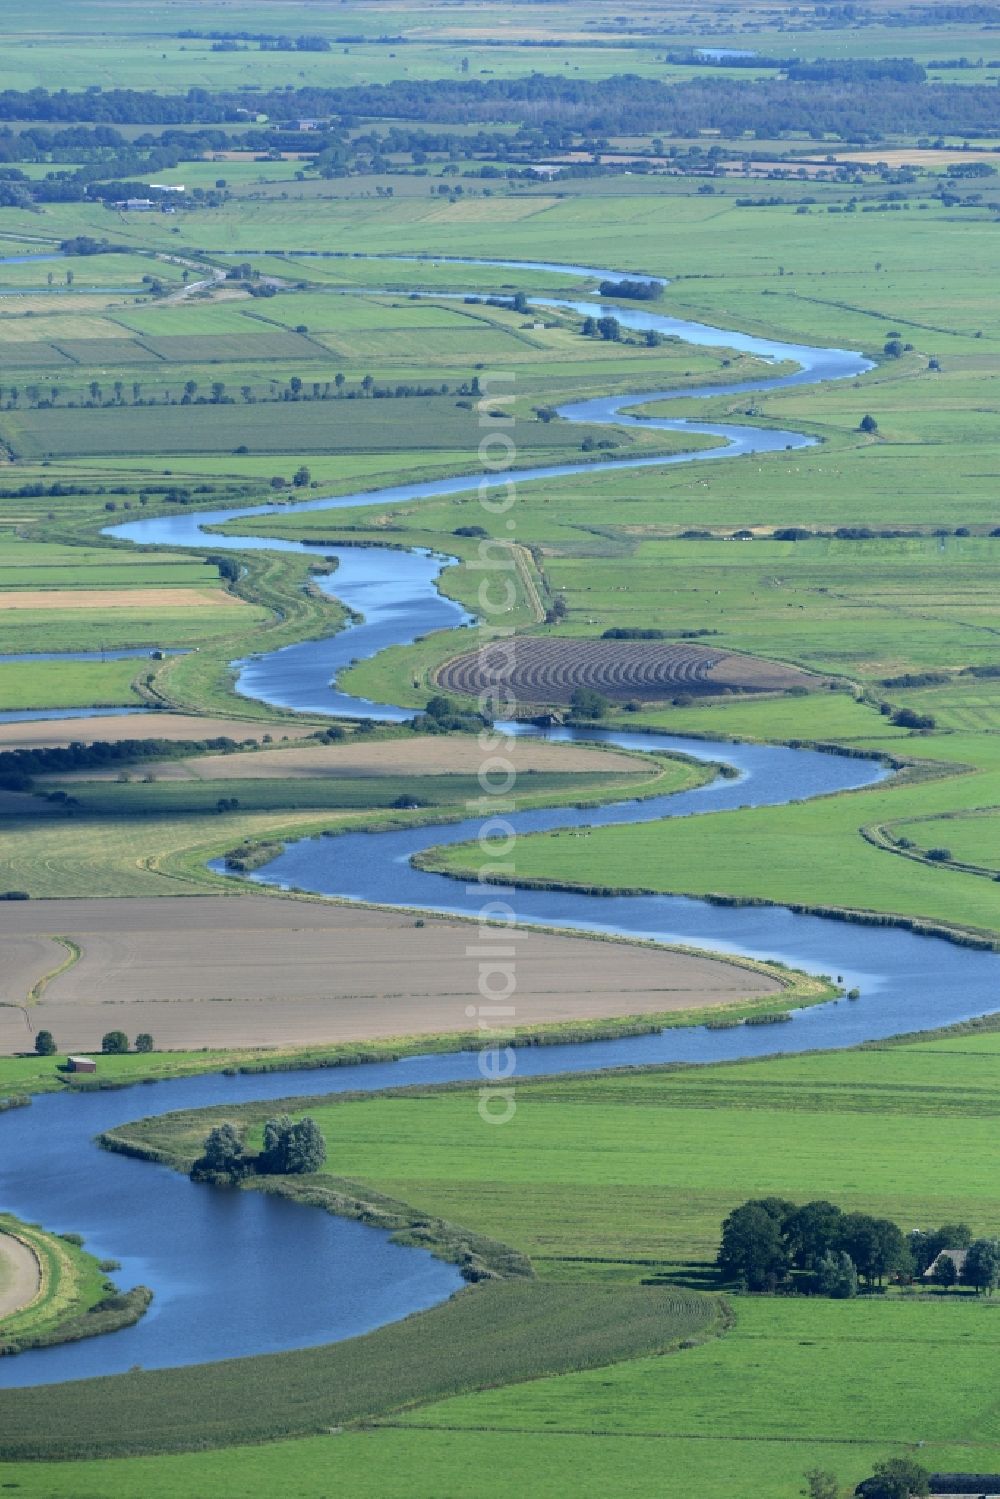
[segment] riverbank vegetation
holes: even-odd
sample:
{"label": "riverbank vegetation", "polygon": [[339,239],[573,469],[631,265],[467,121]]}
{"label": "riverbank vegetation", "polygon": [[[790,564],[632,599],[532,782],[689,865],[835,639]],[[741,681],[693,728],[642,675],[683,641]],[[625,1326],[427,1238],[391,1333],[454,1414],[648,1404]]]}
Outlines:
{"label": "riverbank vegetation", "polygon": [[110,1267],[85,1251],[77,1234],[56,1235],[6,1214],[0,1214],[0,1234],[26,1250],[36,1267],[33,1288],[23,1303],[0,1319],[0,1355],[12,1355],[28,1349],[47,1347],[116,1331],[135,1323],[148,1309],[153,1293],[142,1285],[123,1293],[106,1275]]}

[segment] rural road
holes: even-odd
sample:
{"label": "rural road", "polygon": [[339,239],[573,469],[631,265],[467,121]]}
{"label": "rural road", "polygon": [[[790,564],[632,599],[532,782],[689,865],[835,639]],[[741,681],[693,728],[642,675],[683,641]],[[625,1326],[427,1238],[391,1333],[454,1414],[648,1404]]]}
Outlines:
{"label": "rural road", "polygon": [[30,1304],[38,1293],[41,1283],[41,1274],[38,1261],[33,1251],[20,1240],[8,1234],[0,1233],[0,1323],[6,1317]]}

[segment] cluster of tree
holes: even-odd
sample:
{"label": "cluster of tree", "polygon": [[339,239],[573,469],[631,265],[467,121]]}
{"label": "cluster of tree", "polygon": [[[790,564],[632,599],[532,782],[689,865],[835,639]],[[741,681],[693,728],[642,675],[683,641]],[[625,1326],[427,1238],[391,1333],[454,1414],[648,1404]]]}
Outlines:
{"label": "cluster of tree", "polygon": [[622,337],[622,329],[619,320],[613,316],[608,315],[598,318],[589,315],[583,320],[581,331],[584,337],[598,337],[607,341],[618,342]]}
{"label": "cluster of tree", "polygon": [[810,62],[794,61],[786,70],[789,80],[803,82],[860,84],[888,81],[905,84],[920,84],[926,80],[926,70],[911,58],[851,58],[847,59],[820,59]]}
{"label": "cluster of tree", "polygon": [[604,631],[601,638],[606,639],[629,640],[659,640],[672,638],[671,633],[665,630],[654,628],[632,627],[612,627]]}
{"label": "cluster of tree", "polygon": [[883,702],[880,706],[880,713],[889,719],[894,725],[912,730],[929,730],[936,727],[936,720],[932,715],[920,712],[906,707],[896,708],[891,704]]}
{"label": "cluster of tree", "polygon": [[689,138],[709,128],[731,138],[749,132],[768,139],[787,131],[805,130],[818,140],[825,135],[867,141],[888,133],[989,135],[995,130],[995,90],[989,86],[928,83],[883,72],[880,76],[747,80],[702,77],[677,84],[625,74],[594,80],[536,73],[512,79],[402,79],[386,84],[211,92],[196,87],[179,96],[125,89],[72,91],[6,90],[0,93],[0,119],[31,121],[58,120],[118,124],[223,124],[261,113],[275,119],[336,117],[342,129],[364,119],[429,120],[444,123],[476,122],[571,125],[606,134],[659,131]]}
{"label": "cluster of tree", "polygon": [[862,1481],[855,1490],[855,1495],[862,1499],[919,1499],[930,1494],[930,1473],[912,1459],[904,1457],[889,1458],[875,1465],[872,1476]]}
{"label": "cluster of tree", "polygon": [[230,1122],[212,1128],[204,1142],[202,1155],[194,1162],[190,1173],[192,1180],[218,1184],[235,1183],[255,1174],[280,1175],[300,1175],[317,1172],[326,1160],[326,1144],[318,1125],[308,1116],[294,1123],[286,1114],[266,1120],[262,1148],[258,1153],[249,1152],[240,1131]]}
{"label": "cluster of tree", "polygon": [[628,279],[610,280],[601,281],[598,291],[602,297],[647,301],[660,299],[663,294],[663,283],[655,280]]}
{"label": "cluster of tree", "polygon": [[[482,728],[485,721],[481,714],[464,708],[447,696],[437,694],[429,699],[423,714],[416,715],[410,722],[410,727],[415,733],[445,733],[453,730],[466,731],[476,731]],[[413,805],[412,798],[406,797],[406,805]]]}
{"label": "cluster of tree", "polygon": [[[798,526],[777,528],[771,534],[771,539],[779,541],[803,541],[821,538],[832,538],[853,541],[866,541],[876,539],[899,539],[932,536],[938,538],[952,536],[964,537],[971,534],[970,527],[936,528],[926,533],[916,529],[882,528],[871,528],[863,526],[847,526],[829,530],[818,529],[814,530]],[[901,685],[906,686],[927,685],[923,682],[909,681],[901,679],[887,679],[883,685]],[[715,539],[714,534],[705,532],[704,537]],[[939,676],[934,680],[946,680]]]}
{"label": "cluster of tree", "polygon": [[62,253],[69,256],[89,256],[98,254],[119,253],[132,253],[135,247],[110,242],[106,239],[99,240],[87,235],[79,235],[60,242],[59,248]]}
{"label": "cluster of tree", "polygon": [[575,688],[570,701],[570,718],[588,721],[603,718],[609,710],[609,702],[598,690],[583,686]]}
{"label": "cluster of tree", "polygon": [[727,1216],[716,1262],[725,1277],[751,1292],[772,1292],[779,1289],[799,1289],[839,1299],[855,1296],[861,1283],[870,1289],[891,1277],[904,1282],[924,1273],[944,1248],[968,1248],[963,1283],[991,1293],[1000,1280],[1000,1242],[984,1239],[973,1244],[970,1228],[963,1224],[946,1224],[934,1232],[915,1231],[906,1236],[892,1220],[861,1213],[846,1213],[830,1201],[818,1200],[801,1206],[773,1197],[747,1201]]}
{"label": "cluster of tree", "polygon": [[665,62],[675,66],[693,66],[759,70],[764,69],[784,70],[794,65],[796,60],[792,57],[783,58],[754,51],[729,50],[721,49],[714,53],[700,48],[675,48],[665,53]]}
{"label": "cluster of tree", "polygon": [[917,5],[908,9],[874,12],[852,5],[831,8],[831,10],[843,9],[857,12],[857,18],[881,25],[890,25],[894,27],[921,27],[946,23],[994,25],[1000,24],[1000,6],[975,0],[959,0],[959,3],[945,3],[939,6],[925,6]]}
{"label": "cluster of tree", "polygon": [[[121,1055],[129,1053],[129,1043],[127,1035],[124,1031],[116,1029],[108,1032],[102,1038],[101,1049],[103,1054],[112,1055]],[[139,1034],[135,1040],[135,1052],[140,1053],[149,1053],[154,1050],[155,1044],[152,1035],[144,1032]]]}
{"label": "cluster of tree", "polygon": [[[323,52],[331,50],[331,40],[319,35],[300,35],[295,37],[265,32],[253,32],[245,30],[201,30],[186,28],[177,33],[178,39],[193,39],[208,40],[218,44],[243,42],[256,42],[265,50]],[[358,41],[356,36],[340,40]]]}

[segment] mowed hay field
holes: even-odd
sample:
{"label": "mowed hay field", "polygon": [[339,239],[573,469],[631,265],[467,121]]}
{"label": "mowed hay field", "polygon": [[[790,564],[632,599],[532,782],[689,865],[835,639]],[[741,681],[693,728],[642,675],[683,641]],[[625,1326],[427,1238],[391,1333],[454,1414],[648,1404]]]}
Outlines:
{"label": "mowed hay field", "polygon": [[[649,763],[637,757],[582,745],[560,745],[496,736],[487,755],[475,737],[440,736],[370,742],[366,740],[327,745],[310,744],[278,749],[265,748],[248,755],[206,755],[184,760],[143,764],[142,771],[162,780],[312,779],[325,776],[348,777],[384,777],[474,775],[497,758],[505,761],[517,775],[544,772],[567,773],[649,774]],[[60,782],[114,780],[120,773],[117,767],[102,773],[83,771],[59,777]],[[235,727],[243,739],[243,725],[232,724],[218,733],[232,733]],[[499,768],[500,779],[506,778],[506,767]],[[196,728],[203,720],[189,719]],[[207,729],[199,737],[211,737]]]}
{"label": "mowed hay field", "polygon": [[224,736],[240,742],[250,739],[260,742],[265,738],[296,740],[307,737],[316,731],[311,724],[289,722],[276,726],[245,720],[151,711],[119,717],[74,718],[0,723],[0,752],[18,749],[64,747],[74,742],[92,743],[98,741],[111,743],[123,740],[157,739],[196,742]]}
{"label": "mowed hay field", "polygon": [[0,611],[35,610],[126,610],[135,612],[161,609],[170,610],[180,608],[208,609],[221,606],[233,606],[233,596],[218,588],[186,589],[165,587],[157,589],[45,589],[0,593]]}
{"label": "mowed hay field", "polygon": [[[237,899],[210,896],[202,899],[62,900],[0,905],[0,937],[5,955],[0,1026],[0,1053],[30,1050],[30,1029],[50,1028],[62,1049],[95,1050],[108,1028],[152,1032],[161,1048],[287,1046],[469,1031],[469,1008],[478,1004],[479,959],[474,926],[428,917],[419,928],[408,914],[266,896]],[[520,1028],[551,1022],[677,1012],[775,994],[779,986],[770,976],[729,962],[628,944],[530,932],[520,936],[517,949],[517,1024]],[[38,1001],[18,1009],[36,988]]]}

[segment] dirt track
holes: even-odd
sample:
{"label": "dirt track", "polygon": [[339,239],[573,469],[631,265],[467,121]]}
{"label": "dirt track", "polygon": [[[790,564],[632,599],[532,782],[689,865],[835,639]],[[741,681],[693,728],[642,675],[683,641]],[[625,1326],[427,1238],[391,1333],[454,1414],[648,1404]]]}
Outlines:
{"label": "dirt track", "polygon": [[30,1304],[38,1293],[41,1283],[40,1267],[34,1252],[20,1240],[0,1231],[0,1320]]}
{"label": "dirt track", "polygon": [[[161,1048],[311,1044],[470,1029],[468,1009],[478,1003],[477,927],[429,917],[420,929],[411,915],[268,896],[237,898],[60,900],[0,904],[0,940],[8,1008],[0,1008],[0,1054],[26,1049],[25,1011],[9,1006],[66,956],[41,939],[57,932],[80,945],[81,959],[46,986],[41,1000],[27,1011],[32,1027],[51,1029],[61,1050],[93,1050],[109,1028],[152,1032]],[[516,940],[515,1029],[537,1023],[689,1009],[776,991],[767,977],[717,960],[580,938],[523,932]]]}

